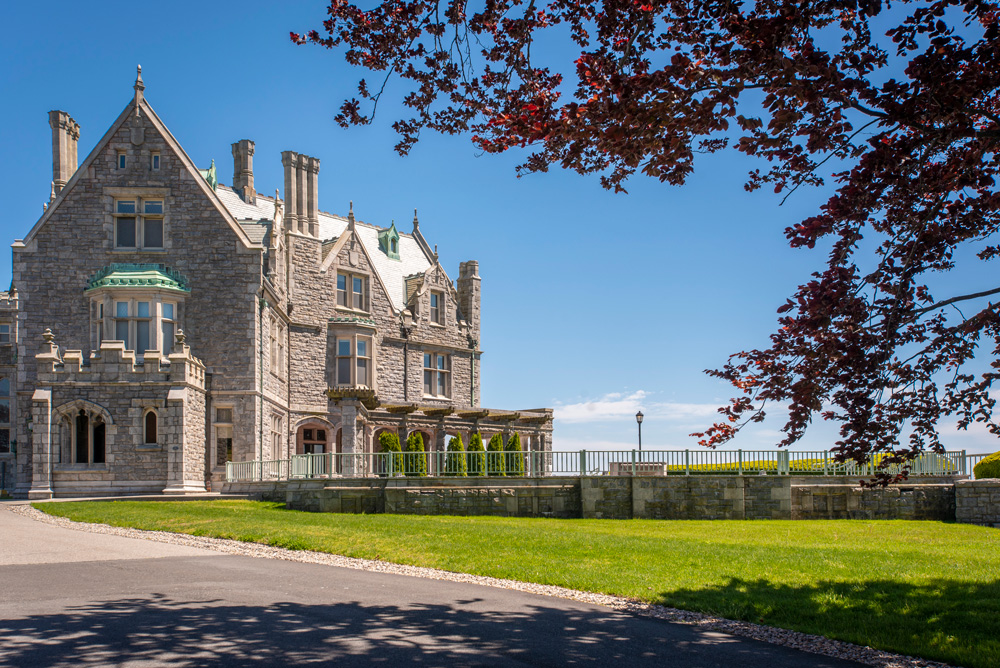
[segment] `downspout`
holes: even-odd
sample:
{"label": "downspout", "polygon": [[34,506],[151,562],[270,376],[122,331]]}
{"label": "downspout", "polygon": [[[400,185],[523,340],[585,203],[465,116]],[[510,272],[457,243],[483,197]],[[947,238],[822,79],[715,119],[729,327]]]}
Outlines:
{"label": "downspout", "polygon": [[259,446],[260,454],[259,461],[261,462],[260,473],[260,479],[263,480],[263,474],[264,426],[263,422],[264,404],[264,379],[263,366],[264,356],[263,321],[264,310],[268,305],[267,300],[263,297],[263,287],[259,301],[259,334],[260,338],[259,343],[259,395],[260,399],[259,418]]}

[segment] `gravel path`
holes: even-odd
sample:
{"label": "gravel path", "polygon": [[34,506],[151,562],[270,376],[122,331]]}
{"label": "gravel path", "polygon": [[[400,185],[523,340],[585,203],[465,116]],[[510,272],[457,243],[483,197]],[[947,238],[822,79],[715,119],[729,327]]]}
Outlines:
{"label": "gravel path", "polygon": [[253,543],[157,531],[149,531],[73,521],[41,512],[26,504],[8,506],[11,511],[41,522],[71,529],[209,549],[230,554],[328,565],[346,568],[481,585],[579,601],[608,607],[615,610],[673,622],[695,625],[701,628],[740,636],[830,657],[848,660],[882,668],[951,668],[946,664],[900,655],[813,635],[740,621],[729,620],[610,595],[598,594],[558,587],[391,563],[383,561],[353,558],[317,552],[292,550]]}

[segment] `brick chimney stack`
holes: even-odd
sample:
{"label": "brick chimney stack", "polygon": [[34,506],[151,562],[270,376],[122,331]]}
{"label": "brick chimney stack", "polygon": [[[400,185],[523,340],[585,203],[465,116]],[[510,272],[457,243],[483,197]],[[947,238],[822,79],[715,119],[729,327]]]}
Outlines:
{"label": "brick chimney stack", "polygon": [[80,127],[66,112],[54,110],[49,112],[49,123],[52,130],[53,172],[52,191],[55,196],[63,189],[78,167],[77,146],[80,134]]}
{"label": "brick chimney stack", "polygon": [[234,162],[233,190],[248,204],[255,204],[256,192],[254,188],[253,165],[253,158],[255,145],[253,141],[247,139],[243,139],[231,145]]}

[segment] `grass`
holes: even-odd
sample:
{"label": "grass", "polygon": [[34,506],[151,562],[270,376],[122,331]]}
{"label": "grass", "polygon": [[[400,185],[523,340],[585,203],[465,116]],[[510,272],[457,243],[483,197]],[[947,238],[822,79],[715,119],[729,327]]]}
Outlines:
{"label": "grass", "polygon": [[286,510],[281,504],[231,500],[210,501],[34,503],[43,511],[75,520],[243,540],[296,549],[306,549],[607,593],[815,634],[973,668],[994,668],[1000,664],[1000,530],[968,525],[905,521],[741,521],[565,520],[522,518],[315,514]]}

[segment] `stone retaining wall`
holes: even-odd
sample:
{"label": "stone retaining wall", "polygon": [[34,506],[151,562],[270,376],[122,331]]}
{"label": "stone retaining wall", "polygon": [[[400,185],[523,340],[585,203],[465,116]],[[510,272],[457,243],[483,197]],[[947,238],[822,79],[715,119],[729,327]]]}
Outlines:
{"label": "stone retaining wall", "polygon": [[[290,508],[318,512],[574,517],[617,519],[901,519],[952,521],[956,519],[956,485],[951,477],[930,477],[886,489],[863,489],[840,478],[816,476],[577,476],[533,478],[490,478],[424,477],[297,480],[283,482],[227,483],[222,492],[283,501]],[[978,509],[976,517],[995,517],[978,523],[1000,522],[1000,481],[992,481],[994,486],[971,487],[963,480],[959,489],[959,507]],[[980,494],[971,506],[960,499],[967,489]]]}
{"label": "stone retaining wall", "polygon": [[956,485],[956,518],[958,522],[1000,527],[1000,479],[984,479],[980,480],[967,480],[959,481]]}

